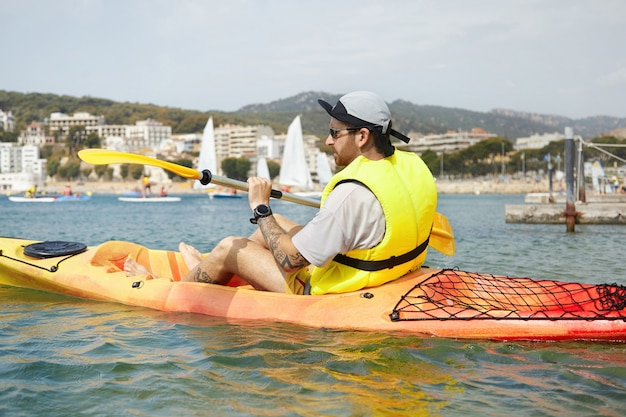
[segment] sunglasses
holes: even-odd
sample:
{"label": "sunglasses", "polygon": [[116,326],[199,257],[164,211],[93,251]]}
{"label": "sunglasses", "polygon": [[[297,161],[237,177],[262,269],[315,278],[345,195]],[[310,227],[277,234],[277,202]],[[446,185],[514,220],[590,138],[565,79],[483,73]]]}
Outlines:
{"label": "sunglasses", "polygon": [[337,139],[344,135],[340,135],[340,132],[344,131],[351,132],[357,131],[361,129],[362,128],[348,128],[338,129],[330,128],[329,131],[330,136],[334,139]]}

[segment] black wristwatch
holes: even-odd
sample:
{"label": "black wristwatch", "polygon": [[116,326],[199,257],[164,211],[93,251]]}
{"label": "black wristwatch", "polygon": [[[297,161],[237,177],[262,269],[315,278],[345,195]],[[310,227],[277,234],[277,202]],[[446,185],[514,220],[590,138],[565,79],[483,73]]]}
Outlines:
{"label": "black wristwatch", "polygon": [[258,219],[262,218],[267,217],[273,214],[269,205],[264,204],[260,204],[253,210],[254,218],[250,218],[250,222],[254,224],[257,224]]}

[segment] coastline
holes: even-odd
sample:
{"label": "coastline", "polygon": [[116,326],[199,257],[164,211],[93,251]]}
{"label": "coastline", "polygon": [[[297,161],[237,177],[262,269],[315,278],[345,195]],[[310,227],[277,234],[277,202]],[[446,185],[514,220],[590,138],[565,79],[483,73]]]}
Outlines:
{"label": "coastline", "polygon": [[[496,179],[437,180],[437,189],[440,194],[521,194],[549,192],[549,185],[547,179],[537,182],[530,178],[522,179],[508,179],[504,181]],[[118,194],[141,189],[138,181],[110,181],[64,182],[49,182],[44,186],[40,188],[41,192],[49,194],[58,194],[69,183],[74,193],[93,194]],[[152,192],[157,195],[163,185],[168,194],[199,194],[207,192],[193,189],[193,181],[182,181],[184,182],[155,183],[152,187]],[[552,188],[556,194],[559,190],[559,186],[557,182]]]}

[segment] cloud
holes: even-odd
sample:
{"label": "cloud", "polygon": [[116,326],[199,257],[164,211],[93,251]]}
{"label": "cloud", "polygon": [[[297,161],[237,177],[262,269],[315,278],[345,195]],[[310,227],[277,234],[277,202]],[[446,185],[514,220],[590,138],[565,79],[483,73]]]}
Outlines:
{"label": "cloud", "polygon": [[626,67],[623,67],[616,70],[606,74],[598,78],[597,83],[602,86],[626,86]]}

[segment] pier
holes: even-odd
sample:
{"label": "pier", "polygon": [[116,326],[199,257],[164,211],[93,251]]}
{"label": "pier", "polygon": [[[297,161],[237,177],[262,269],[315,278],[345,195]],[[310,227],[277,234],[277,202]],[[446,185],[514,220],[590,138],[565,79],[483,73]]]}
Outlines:
{"label": "pier", "polygon": [[[549,203],[549,194],[528,194],[524,200],[529,204],[505,205],[505,223],[552,224],[567,224],[566,205],[565,196],[557,196],[554,203]],[[575,206],[575,224],[621,224],[626,225],[626,195],[607,195],[588,198],[587,203],[577,202]]]}

